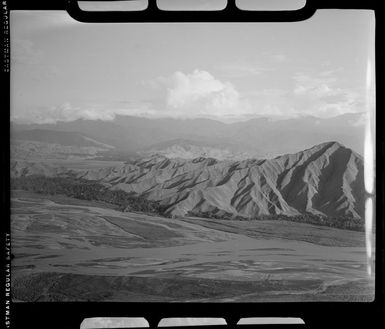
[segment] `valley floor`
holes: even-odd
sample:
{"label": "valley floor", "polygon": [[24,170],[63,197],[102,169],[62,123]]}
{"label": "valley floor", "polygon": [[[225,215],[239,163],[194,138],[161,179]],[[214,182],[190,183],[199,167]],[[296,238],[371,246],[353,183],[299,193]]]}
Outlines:
{"label": "valley floor", "polygon": [[160,301],[246,302],[273,301],[371,301],[374,297],[374,278],[368,274],[368,268],[374,273],[374,259],[368,262],[365,245],[365,233],[284,221],[236,221],[195,218],[172,219],[137,213],[123,213],[101,203],[78,200],[60,196],[47,196],[21,191],[13,191],[11,207],[12,247],[12,292],[14,301],[40,301],[55,300],[78,301],[133,301],[137,302]]}

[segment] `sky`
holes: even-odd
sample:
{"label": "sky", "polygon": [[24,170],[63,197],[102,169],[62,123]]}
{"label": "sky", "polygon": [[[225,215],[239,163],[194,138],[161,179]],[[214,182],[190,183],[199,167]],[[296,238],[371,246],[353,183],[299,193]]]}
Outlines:
{"label": "sky", "polygon": [[372,11],[344,10],[319,10],[313,17],[303,22],[287,23],[195,23],[129,24],[81,23],[74,20],[64,11],[39,12],[11,11],[11,120],[22,122],[50,123],[80,119],[111,120],[117,115],[131,115],[155,118],[163,117],[186,118],[206,117],[231,122],[261,116],[284,118],[305,115],[326,118],[348,113],[362,113],[374,100],[374,15]]}

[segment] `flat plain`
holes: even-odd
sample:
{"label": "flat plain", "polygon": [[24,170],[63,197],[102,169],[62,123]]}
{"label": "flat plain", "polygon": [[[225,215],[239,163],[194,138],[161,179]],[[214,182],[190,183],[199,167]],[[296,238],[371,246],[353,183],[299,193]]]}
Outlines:
{"label": "flat plain", "polygon": [[14,301],[41,301],[54,300],[77,301],[111,301],[142,302],[155,301],[214,302],[303,301],[371,301],[374,296],[374,280],[368,271],[373,272],[374,260],[368,264],[364,233],[314,225],[274,220],[257,220],[249,221],[206,219],[193,217],[172,219],[140,213],[121,212],[103,203],[74,199],[63,196],[48,196],[22,191],[12,191],[11,198],[12,252],[14,256],[12,263],[13,297]]}

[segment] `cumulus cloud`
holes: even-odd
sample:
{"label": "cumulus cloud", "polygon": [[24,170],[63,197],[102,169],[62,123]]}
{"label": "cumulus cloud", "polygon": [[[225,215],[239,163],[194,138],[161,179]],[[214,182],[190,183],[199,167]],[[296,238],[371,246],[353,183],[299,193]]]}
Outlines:
{"label": "cumulus cloud", "polygon": [[227,82],[224,83],[216,79],[207,71],[194,70],[191,74],[186,74],[182,72],[176,72],[171,79],[171,86],[168,90],[167,101],[171,107],[178,108],[191,105],[201,100],[206,100],[208,105],[212,106],[233,107],[239,101],[239,94],[231,83]]}
{"label": "cumulus cloud", "polygon": [[171,88],[168,89],[168,98],[167,100],[169,105],[176,108],[187,105],[216,94],[230,91],[230,94],[237,98],[237,94],[233,87],[229,84],[224,84],[218,80],[215,79],[209,72],[196,70],[190,74],[185,74],[182,72],[176,72],[171,79]]}
{"label": "cumulus cloud", "polygon": [[168,78],[162,77],[156,79],[152,82],[158,86],[166,89],[166,108],[163,112],[177,116],[217,116],[240,115],[250,112],[250,106],[247,101],[242,98],[234,85],[229,82],[224,82],[217,79],[207,71],[201,70],[195,70],[190,73],[186,73],[178,71]]}

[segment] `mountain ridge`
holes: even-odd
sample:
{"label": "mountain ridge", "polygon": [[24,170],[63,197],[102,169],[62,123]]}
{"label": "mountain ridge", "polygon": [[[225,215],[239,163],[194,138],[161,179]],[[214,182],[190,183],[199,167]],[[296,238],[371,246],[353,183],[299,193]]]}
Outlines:
{"label": "mountain ridge", "polygon": [[223,160],[201,157],[193,159],[169,159],[163,156],[152,156],[131,161],[119,166],[87,170],[44,169],[35,164],[35,168],[24,166],[20,163],[13,166],[12,171],[15,176],[22,174],[29,175],[47,171],[48,175],[74,175],[79,178],[101,182],[113,190],[121,190],[158,202],[167,207],[168,216],[186,216],[192,213],[199,214],[231,215],[252,218],[268,215],[279,215],[294,216],[307,213],[324,216],[346,216],[354,218],[364,218],[364,189],[363,160],[360,155],[339,143],[334,141],[320,144],[306,150],[292,154],[286,154],[270,159]]}

